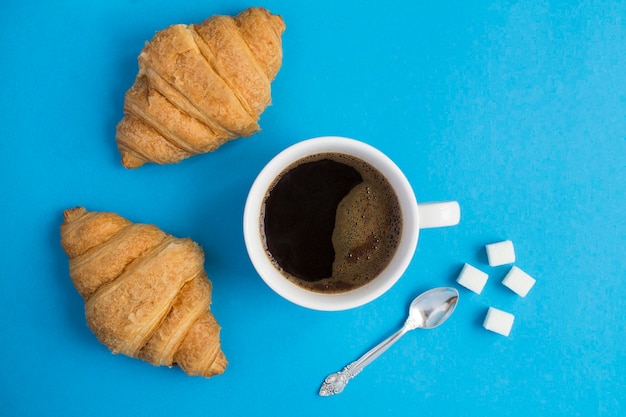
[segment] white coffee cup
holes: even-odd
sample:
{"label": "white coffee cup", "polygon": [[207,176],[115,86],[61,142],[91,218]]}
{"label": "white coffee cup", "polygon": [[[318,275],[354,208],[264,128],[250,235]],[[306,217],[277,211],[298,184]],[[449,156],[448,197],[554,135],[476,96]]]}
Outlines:
{"label": "white coffee cup", "polygon": [[[353,308],[363,305],[379,297],[392,287],[402,275],[412,260],[417,244],[420,229],[458,225],[460,218],[460,208],[458,202],[450,201],[418,204],[411,186],[405,176],[395,163],[379,150],[363,142],[343,137],[328,136],[305,140],[288,147],[273,158],[261,171],[252,185],[245,205],[243,221],[244,237],[247,250],[253,265],[260,276],[270,288],[286,299],[300,306],[323,311],[335,311]],[[333,152],[349,154],[364,160],[376,168],[385,176],[397,195],[402,213],[403,225],[400,242],[394,255],[387,267],[375,278],[365,285],[344,293],[327,294],[310,291],[290,282],[275,266],[267,253],[261,228],[261,212],[269,188],[280,174],[291,164],[309,155]]]}

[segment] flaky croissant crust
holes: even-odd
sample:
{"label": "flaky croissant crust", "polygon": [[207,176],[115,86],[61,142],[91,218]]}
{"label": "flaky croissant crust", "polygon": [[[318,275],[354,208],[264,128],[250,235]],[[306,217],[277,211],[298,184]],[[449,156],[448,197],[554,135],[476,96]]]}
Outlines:
{"label": "flaky croissant crust", "polygon": [[162,231],[154,225],[135,224],[114,213],[88,212],[83,206],[64,211],[64,221],[61,227],[61,243],[69,258],[71,278],[77,290],[84,299],[87,324],[100,341],[113,352],[143,359],[155,365],[178,365],[188,374],[209,377],[223,372],[228,364],[220,346],[220,327],[210,310],[212,286],[204,270],[204,254],[200,247],[190,239],[179,239]]}
{"label": "flaky croissant crust", "polygon": [[213,16],[199,24],[171,26],[157,33],[138,56],[139,71],[134,84],[125,96],[124,117],[118,125],[116,139],[122,158],[123,165],[129,168],[139,167],[146,162],[173,163],[194,155],[212,151],[231,139],[250,135],[259,130],[258,119],[271,101],[271,85],[282,63],[282,34],[285,28],[282,17],[270,14],[265,8],[256,7],[244,10],[234,18],[227,16]]}

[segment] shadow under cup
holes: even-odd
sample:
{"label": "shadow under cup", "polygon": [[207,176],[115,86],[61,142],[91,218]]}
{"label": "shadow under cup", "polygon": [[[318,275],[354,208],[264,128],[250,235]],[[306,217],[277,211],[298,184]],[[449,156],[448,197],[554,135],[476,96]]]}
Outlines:
{"label": "shadow under cup", "polygon": [[[339,137],[321,137],[303,141],[289,147],[278,154],[260,172],[250,190],[245,206],[243,223],[245,244],[250,258],[257,272],[269,287],[284,298],[298,305],[316,310],[333,311],[349,309],[363,305],[377,298],[393,286],[406,270],[413,256],[417,243],[419,231],[419,212],[414,193],[407,179],[398,167],[385,155],[374,147],[357,140]],[[307,290],[288,280],[277,268],[267,254],[260,226],[262,209],[268,190],[284,170],[298,160],[318,153],[341,153],[348,154],[363,160],[373,166],[385,177],[394,190],[399,202],[402,219],[402,232],[397,248],[387,267],[368,283],[347,292],[333,293],[323,293]]]}

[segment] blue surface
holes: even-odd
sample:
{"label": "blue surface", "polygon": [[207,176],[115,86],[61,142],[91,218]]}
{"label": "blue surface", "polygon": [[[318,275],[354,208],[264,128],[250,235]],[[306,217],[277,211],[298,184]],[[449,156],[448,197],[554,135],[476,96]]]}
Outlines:
{"label": "blue surface", "polygon": [[[122,116],[123,94],[135,79],[137,54],[155,31],[171,24],[197,22],[213,14],[233,14],[253,4],[240,1],[67,1],[57,2],[4,0],[0,9],[0,150],[2,239],[0,293],[1,335],[0,416],[222,415],[619,416],[626,416],[626,209],[626,3],[605,1],[567,2],[410,2],[265,1],[262,5],[285,17],[284,64],[273,86],[273,105],[262,115],[260,134],[225,145],[216,152],[169,166],[147,166],[131,171],[122,168],[114,139],[115,125]],[[244,248],[241,220],[246,193],[257,173],[273,155],[298,140],[329,134],[354,137],[380,148],[404,170],[421,201],[458,199],[463,217],[459,227],[422,232],[414,260],[399,283],[380,299],[355,310],[329,313],[305,310],[279,298],[257,277]],[[93,337],[84,321],[83,303],[69,280],[67,259],[60,246],[58,230],[64,209],[79,204],[91,210],[114,211],[134,221],[152,223],[177,236],[190,236],[206,249],[206,269],[214,285],[213,310],[222,327],[223,348],[230,362],[225,374],[208,380],[185,376],[179,369],[157,368],[140,361],[112,354]],[[452,284],[465,261],[486,271],[491,276],[482,296],[462,289],[458,310],[440,329],[410,333],[358,376],[339,397],[323,398],[316,396],[323,377],[358,357],[400,326],[412,296],[431,287]],[[519,298],[499,283],[509,267],[489,268],[483,245],[504,239],[514,241],[518,266],[538,279],[527,298]],[[517,315],[509,338],[483,330],[481,323],[489,305]]]}

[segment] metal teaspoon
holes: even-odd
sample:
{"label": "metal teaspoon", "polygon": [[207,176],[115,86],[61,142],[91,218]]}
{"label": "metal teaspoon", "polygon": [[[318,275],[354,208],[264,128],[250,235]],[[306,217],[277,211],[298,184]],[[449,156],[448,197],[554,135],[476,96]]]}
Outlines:
{"label": "metal teaspoon", "polygon": [[319,391],[320,396],[329,396],[340,393],[344,390],[347,383],[390,347],[406,333],[417,328],[426,329],[432,329],[443,323],[452,313],[457,305],[459,294],[455,288],[449,287],[440,287],[424,292],[413,300],[409,309],[409,314],[402,328],[355,361],[351,363],[341,370],[326,377]]}

